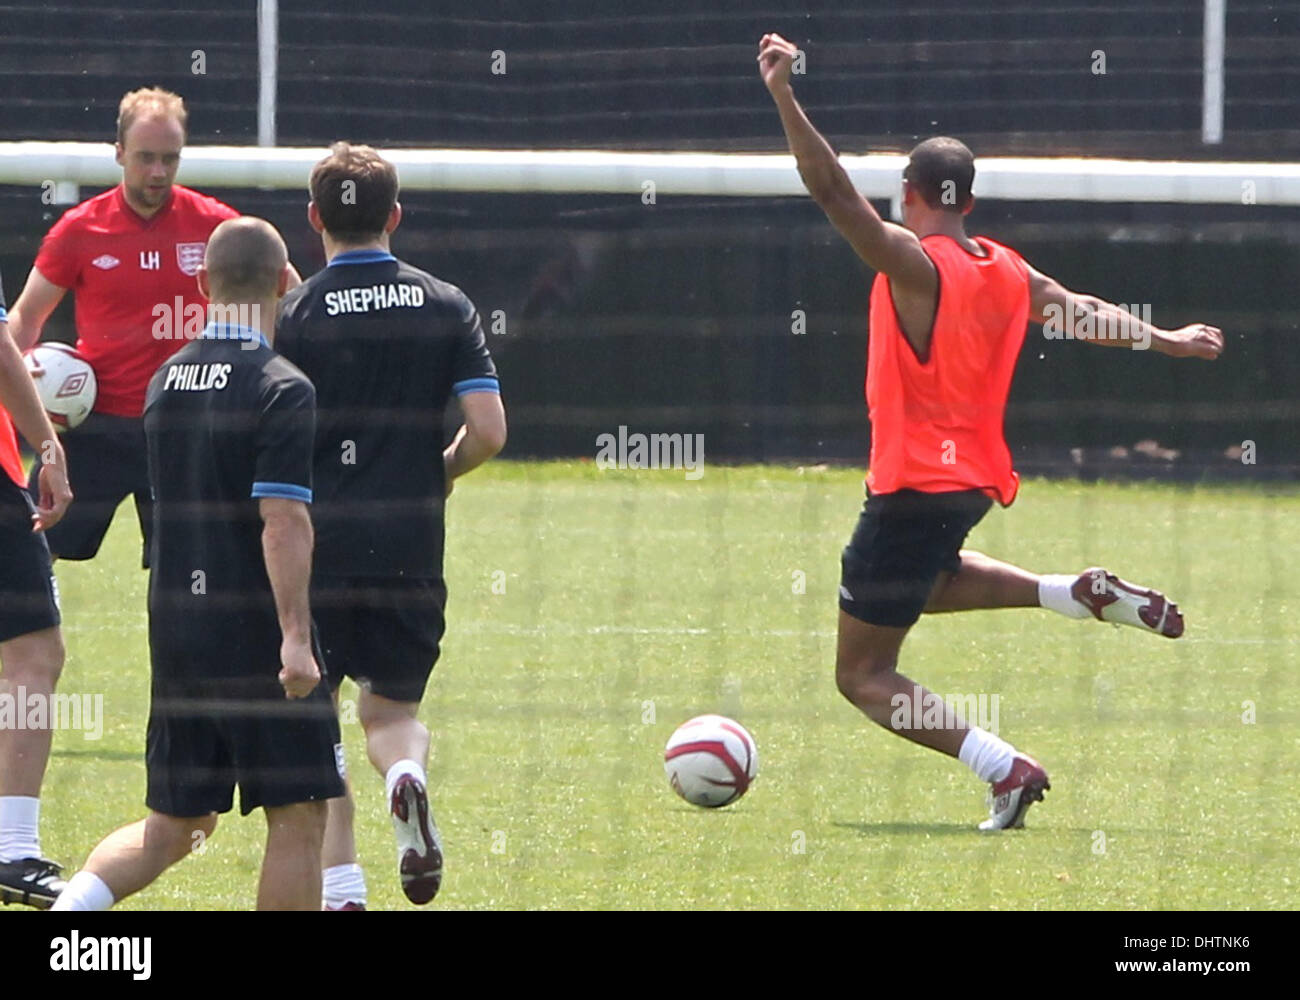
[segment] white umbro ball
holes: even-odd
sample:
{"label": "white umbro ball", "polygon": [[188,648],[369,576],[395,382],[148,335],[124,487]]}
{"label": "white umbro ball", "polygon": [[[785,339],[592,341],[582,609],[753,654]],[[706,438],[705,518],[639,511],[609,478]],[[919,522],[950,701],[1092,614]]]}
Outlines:
{"label": "white umbro ball", "polygon": [[57,431],[73,429],[83,422],[93,409],[97,393],[97,381],[93,370],[87,361],[68,344],[47,341],[27,352],[26,358],[29,369],[38,364],[44,371],[44,375],[34,380],[38,395]]}
{"label": "white umbro ball", "polygon": [[717,807],[729,804],[742,796],[758,774],[758,753],[754,739],[739,723],[721,715],[703,715],[686,721],[674,732],[665,749],[665,770],[672,788],[689,803],[704,807]]}

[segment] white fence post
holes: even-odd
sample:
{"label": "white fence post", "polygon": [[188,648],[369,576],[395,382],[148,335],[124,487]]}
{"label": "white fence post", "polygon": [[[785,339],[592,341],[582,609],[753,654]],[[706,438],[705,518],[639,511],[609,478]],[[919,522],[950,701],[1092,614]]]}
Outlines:
{"label": "white fence post", "polygon": [[1205,0],[1203,55],[1203,112],[1202,135],[1204,144],[1217,144],[1222,141],[1224,112],[1224,64],[1226,25],[1226,0]]}
{"label": "white fence post", "polygon": [[273,147],[276,143],[277,78],[278,66],[278,0],[258,0],[258,13],[259,91],[258,98],[258,146]]}

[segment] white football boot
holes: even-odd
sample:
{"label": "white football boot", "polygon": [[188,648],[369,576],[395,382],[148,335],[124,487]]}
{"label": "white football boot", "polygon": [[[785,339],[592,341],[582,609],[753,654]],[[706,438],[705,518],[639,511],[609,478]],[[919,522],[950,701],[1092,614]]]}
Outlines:
{"label": "white football boot", "polygon": [[1170,601],[1160,592],[1131,584],[1101,568],[1091,568],[1081,573],[1070,589],[1071,596],[1101,621],[1131,626],[1171,638],[1179,638],[1184,632],[1184,620],[1176,604]]}
{"label": "white football boot", "polygon": [[398,779],[393,790],[390,807],[397,843],[399,873],[404,893],[411,902],[418,904],[429,903],[440,889],[443,865],[442,844],[428,804],[427,789],[414,776],[407,774]]}
{"label": "white football boot", "polygon": [[1024,814],[1032,803],[1043,799],[1043,792],[1051,788],[1047,773],[1037,761],[1023,754],[1017,754],[1013,761],[1011,771],[1002,781],[991,783],[991,801],[989,818],[979,824],[979,829],[986,831],[1017,828],[1023,828]]}

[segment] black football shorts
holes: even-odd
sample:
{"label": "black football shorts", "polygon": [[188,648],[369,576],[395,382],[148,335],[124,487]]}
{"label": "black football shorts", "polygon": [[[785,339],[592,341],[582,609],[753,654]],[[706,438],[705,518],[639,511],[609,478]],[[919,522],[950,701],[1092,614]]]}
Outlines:
{"label": "black football shorts", "polygon": [[847,614],[869,624],[906,629],[919,619],[941,572],[956,573],[960,568],[960,550],[969,532],[988,511],[993,501],[980,490],[928,494],[908,489],[868,496],[849,545],[843,550],[839,605]]}
{"label": "black football shorts", "polygon": [[44,534],[32,532],[32,517],[35,507],[28,493],[0,471],[0,642],[59,625],[61,621],[50,553]]}
{"label": "black football shorts", "polygon": [[336,687],[346,675],[378,696],[401,702],[420,702],[440,652],[440,642],[445,630],[446,587],[442,580],[375,577],[343,577],[317,576],[312,583],[311,606],[323,649],[330,683]]}
{"label": "black football shorts", "polygon": [[[241,814],[246,815],[258,807],[272,808],[339,797],[344,794],[344,765],[339,725],[328,685],[324,680],[304,699],[287,699],[278,678],[278,647],[248,676],[206,676],[201,664],[168,664],[156,649],[152,655],[154,672],[146,751],[147,807],[168,816],[195,817],[231,810],[234,786],[239,786]],[[213,656],[220,655],[220,639],[212,637]]]}
{"label": "black football shorts", "polygon": [[[129,496],[133,497],[143,539],[142,566],[148,568],[149,539],[152,527],[151,496],[148,478],[146,445],[142,420],[92,412],[80,426],[60,436],[72,475],[75,500],[59,523],[47,532],[50,549],[57,559],[88,560],[96,555],[121,502]],[[36,496],[39,466],[33,466],[28,488]]]}

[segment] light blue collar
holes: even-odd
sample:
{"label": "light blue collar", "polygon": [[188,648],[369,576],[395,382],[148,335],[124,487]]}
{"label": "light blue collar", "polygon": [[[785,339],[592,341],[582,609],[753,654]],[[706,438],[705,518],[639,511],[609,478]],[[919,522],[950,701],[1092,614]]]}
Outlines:
{"label": "light blue collar", "polygon": [[372,249],[360,249],[340,252],[331,259],[327,266],[333,267],[339,265],[363,264],[394,261],[397,259],[392,254],[385,251]]}
{"label": "light blue collar", "polygon": [[261,331],[243,325],[214,322],[210,322],[200,335],[201,339],[254,341],[258,340],[264,347],[271,347]]}

